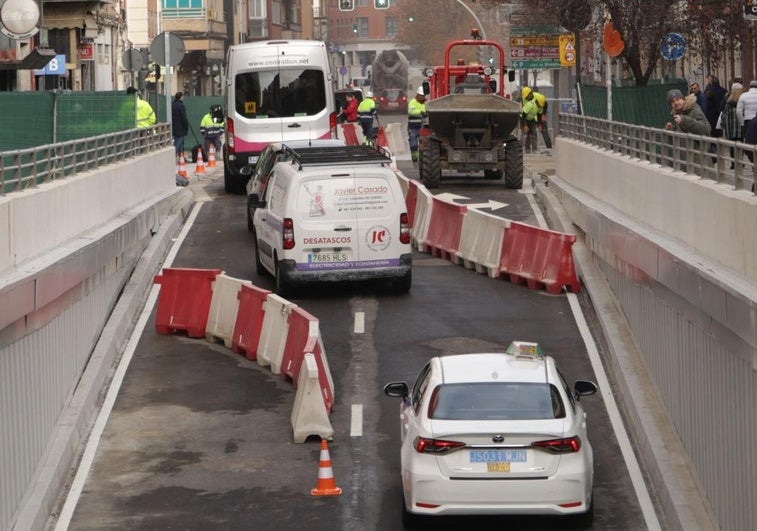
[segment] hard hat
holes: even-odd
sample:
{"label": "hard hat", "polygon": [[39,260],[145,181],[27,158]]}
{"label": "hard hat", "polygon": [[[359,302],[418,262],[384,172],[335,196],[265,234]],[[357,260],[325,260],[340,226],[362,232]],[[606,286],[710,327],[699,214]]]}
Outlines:
{"label": "hard hat", "polygon": [[539,93],[538,92],[535,96],[536,101],[538,105],[543,107],[546,102],[546,98],[543,94]]}
{"label": "hard hat", "polygon": [[531,88],[526,86],[522,88],[521,95],[522,98],[525,99],[532,93],[532,89]]}
{"label": "hard hat", "polygon": [[418,95],[425,96],[425,94],[422,86],[420,86],[417,90],[416,94]]}
{"label": "hard hat", "polygon": [[367,91],[366,96],[368,98],[373,98],[374,96],[372,91]]}

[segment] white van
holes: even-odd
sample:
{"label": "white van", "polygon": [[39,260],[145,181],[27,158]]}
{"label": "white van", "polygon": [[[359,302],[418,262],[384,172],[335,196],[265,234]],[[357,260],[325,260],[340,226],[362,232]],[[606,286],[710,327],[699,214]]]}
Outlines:
{"label": "white van", "polygon": [[249,175],[242,174],[240,169],[256,163],[260,152],[270,143],[313,139],[336,138],[337,116],[332,88],[332,77],[326,44],[321,41],[295,40],[273,40],[247,43],[229,47],[226,60],[225,104],[226,110],[226,142],[224,148],[224,180],[226,192],[243,191]]}
{"label": "white van", "polygon": [[269,272],[275,279],[277,293],[284,294],[290,288],[310,283],[350,280],[389,279],[395,291],[406,292],[410,289],[412,257],[408,219],[402,190],[388,153],[370,146],[345,146],[321,149],[314,153],[292,153],[287,162],[276,162],[262,201],[253,216],[256,270],[260,273]]}

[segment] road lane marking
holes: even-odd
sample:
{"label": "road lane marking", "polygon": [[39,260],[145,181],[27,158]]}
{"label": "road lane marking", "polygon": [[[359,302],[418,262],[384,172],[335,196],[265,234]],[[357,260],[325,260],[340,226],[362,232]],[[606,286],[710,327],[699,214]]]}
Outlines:
{"label": "road lane marking", "polygon": [[[572,293],[567,293],[567,298],[575,320],[587,350],[590,362],[594,371],[599,389],[607,410],[609,418],[623,457],[643,515],[648,529],[652,531],[661,531],[661,527],[638,462],[635,455],[626,429],[624,425],[600,356],[580,306],[577,296]],[[541,228],[549,228],[533,196],[529,194],[528,199]]]}
{"label": "road lane marking", "polygon": [[355,312],[353,333],[357,334],[363,334],[365,331],[365,313],[361,311],[357,311],[359,312]]}
{"label": "road lane marking", "polygon": [[363,435],[363,408],[362,404],[353,404],[351,407],[351,412],[350,437],[359,437]]}
{"label": "road lane marking", "polygon": [[[65,502],[62,508],[55,527],[55,531],[67,531],[85,483],[91,469],[98,446],[124,379],[126,372],[158,297],[160,285],[154,284],[149,294],[142,312],[139,317],[115,372],[106,396],[90,435],[75,476]],[[195,220],[203,203],[196,202],[191,212],[165,259],[162,268],[170,267]]]}

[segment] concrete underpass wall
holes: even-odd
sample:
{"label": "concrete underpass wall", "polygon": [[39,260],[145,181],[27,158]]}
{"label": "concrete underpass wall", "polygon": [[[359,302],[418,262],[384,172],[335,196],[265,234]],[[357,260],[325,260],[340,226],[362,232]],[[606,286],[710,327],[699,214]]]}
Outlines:
{"label": "concrete underpass wall", "polygon": [[[598,265],[626,319],[646,369],[688,455],[679,458],[690,466],[722,529],[746,531],[753,529],[757,516],[754,494],[757,490],[757,459],[753,456],[757,434],[757,316],[757,199],[750,193],[670,171],[560,137],[557,142],[557,172],[549,181],[549,190],[556,195]],[[636,448],[646,462],[654,458],[656,441],[645,440]],[[645,430],[630,407],[631,431],[639,437]],[[653,466],[652,481],[660,485],[664,478],[656,478]],[[669,499],[670,507],[686,500]],[[633,390],[620,382],[625,394]],[[666,515],[674,521],[673,508]]]}
{"label": "concrete underpass wall", "polygon": [[[191,192],[176,187],[173,147],[75,177],[0,198],[0,400],[0,529],[43,529],[94,416],[97,398],[117,359],[158,264],[156,258],[142,271],[141,293],[125,293],[127,282],[133,282],[146,250],[157,248],[156,257],[162,256],[182,222],[191,201]],[[111,315],[126,300],[129,305],[115,320]]]}

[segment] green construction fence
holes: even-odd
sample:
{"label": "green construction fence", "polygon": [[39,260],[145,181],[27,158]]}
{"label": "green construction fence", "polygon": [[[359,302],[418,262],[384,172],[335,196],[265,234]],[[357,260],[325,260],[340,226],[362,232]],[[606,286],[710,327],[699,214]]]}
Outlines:
{"label": "green construction fence", "polygon": [[[34,92],[0,92],[0,107],[3,111],[4,127],[0,129],[0,152],[15,150],[95,136],[134,128],[136,123],[135,98],[121,91],[76,92],[65,91]],[[190,125],[200,140],[199,124],[202,118],[212,104],[224,104],[220,96],[185,96],[184,100]],[[158,122],[166,123],[166,96],[148,92],[145,97],[157,111]],[[193,144],[194,140],[190,131],[187,143]]]}

